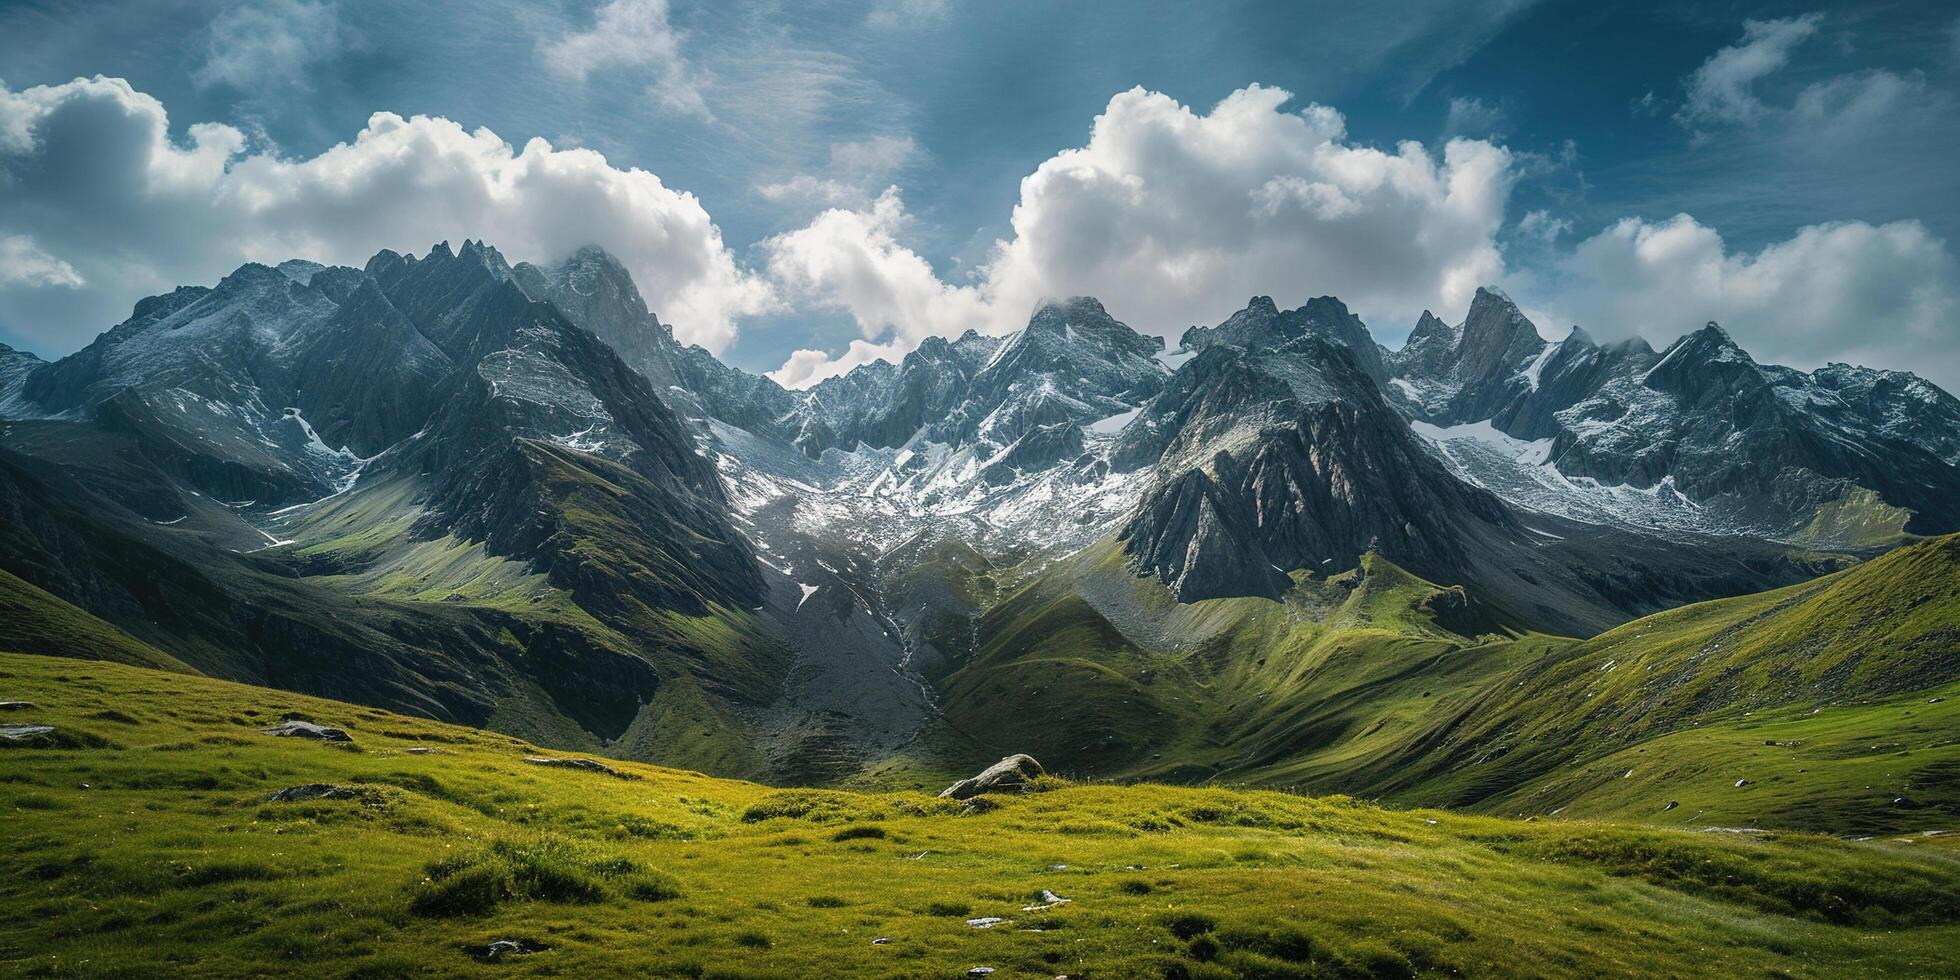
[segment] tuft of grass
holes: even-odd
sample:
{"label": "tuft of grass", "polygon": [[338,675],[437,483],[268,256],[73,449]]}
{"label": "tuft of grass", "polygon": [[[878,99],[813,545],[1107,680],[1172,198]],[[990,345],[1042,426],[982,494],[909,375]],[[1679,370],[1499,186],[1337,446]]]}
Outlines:
{"label": "tuft of grass", "polygon": [[863,839],[886,839],[888,835],[883,827],[874,825],[865,825],[844,828],[835,833],[832,837],[833,842],[840,842]]}
{"label": "tuft of grass", "polygon": [[495,910],[498,904],[514,896],[516,892],[508,869],[499,863],[481,863],[446,872],[439,876],[432,867],[428,884],[416,892],[409,902],[408,910],[418,916],[442,918],[485,915]]}

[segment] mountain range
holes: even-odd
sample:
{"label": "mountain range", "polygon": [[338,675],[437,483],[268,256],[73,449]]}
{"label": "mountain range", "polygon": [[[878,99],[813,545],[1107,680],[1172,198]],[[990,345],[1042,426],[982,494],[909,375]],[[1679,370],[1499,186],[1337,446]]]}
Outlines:
{"label": "mountain range", "polygon": [[[778,783],[912,786],[1025,750],[1057,771],[1097,777],[1247,781],[1469,806],[1513,804],[1526,790],[1583,797],[1582,767],[1727,713],[1931,690],[1960,674],[1945,620],[1862,638],[1861,666],[1819,638],[1873,626],[1794,619],[1820,589],[1848,589],[1867,619],[1885,619],[1901,554],[1947,590],[1960,518],[1960,401],[1919,377],[1842,365],[1806,372],[1756,362],[1713,323],[1658,351],[1639,340],[1600,345],[1579,329],[1551,341],[1498,289],[1479,290],[1459,325],[1425,312],[1401,350],[1387,350],[1337,298],[1283,311],[1267,296],[1167,347],[1086,297],[1044,300],[1016,333],[928,339],[896,364],[877,361],[795,393],[677,341],[614,257],[589,247],[554,265],[510,264],[487,243],[380,252],[359,269],[289,260],[147,299],[83,350],[51,363],[0,347],[0,648],[124,660],[304,692],[511,733],[537,742]],[[1801,684],[1715,654],[1745,624]],[[1589,700],[1637,663],[1650,672],[1606,707]],[[1629,652],[1626,639],[1686,631],[1699,639]],[[1771,626],[1814,639],[1762,640]]]}

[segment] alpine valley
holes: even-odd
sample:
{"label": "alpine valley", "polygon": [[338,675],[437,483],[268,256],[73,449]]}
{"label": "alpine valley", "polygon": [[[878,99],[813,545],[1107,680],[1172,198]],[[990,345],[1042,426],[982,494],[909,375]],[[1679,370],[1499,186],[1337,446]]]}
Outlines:
{"label": "alpine valley", "polygon": [[[757,870],[799,848],[821,888],[879,875],[886,859],[974,855],[958,874],[1024,876],[1088,861],[1052,841],[1072,837],[1106,863],[1147,857],[1228,890],[1276,888],[1261,867],[1340,864],[1348,842],[1407,849],[1391,864],[1354,864],[1350,882],[1386,910],[1457,875],[1520,881],[1519,909],[1584,900],[1547,895],[1603,890],[1595,938],[1578,959],[1529,943],[1530,957],[1505,967],[1508,929],[1545,930],[1492,905],[1489,919],[1379,942],[1378,923],[1303,938],[1222,923],[1151,895],[1179,874],[1043,880],[1127,908],[1036,961],[1123,974],[1197,970],[1204,963],[1251,975],[1693,970],[1629,938],[1718,946],[1736,971],[1933,972],[1960,923],[1949,833],[1960,818],[1960,400],[1911,375],[1835,364],[1810,373],[1757,362],[1713,322],[1658,351],[1640,341],[1547,340],[1501,291],[1479,290],[1459,324],[1426,312],[1399,351],[1331,296],[1285,311],[1264,295],[1212,326],[1192,326],[1173,350],[1086,297],[1045,300],[1009,335],[928,339],[898,363],[872,362],[801,392],[727,366],[656,318],[621,262],[596,247],[557,265],[509,264],[489,243],[380,253],[362,268],[253,264],[137,303],[131,315],[73,355],[51,362],[0,347],[0,707],[11,808],[37,829],[10,876],[37,931],[0,963],[67,950],[98,931],[138,928],[104,969],[144,973],[149,949],[183,967],[197,934],[260,936],[281,950],[225,947],[239,974],[261,972],[266,956],[316,961],[353,941],[360,973],[418,972],[364,943],[380,926],[294,916],[287,936],[170,924],[207,908],[149,896],[256,880],[235,902],[295,902],[283,889],[309,874],[389,922],[505,914],[501,905],[705,895],[706,879],[645,871],[654,852],[601,861],[606,840],[703,856],[730,896],[784,872]],[[152,886],[71,831],[101,792],[172,812],[193,850]],[[291,845],[315,871],[218,860],[209,849],[239,828],[226,800],[276,793],[247,827],[286,833],[284,802],[311,800]],[[796,926],[776,900],[743,898],[713,920],[737,932],[650,949],[644,968],[681,969],[693,944],[772,942]],[[594,922],[543,926],[486,958],[568,949],[564,970],[621,968]],[[608,756],[528,760],[655,783],[658,801],[537,786],[510,750]],[[782,969],[807,974],[929,970],[860,960],[871,947],[797,942]],[[401,921],[394,884],[429,834],[473,839],[489,849],[430,863]],[[341,740],[374,755],[321,767],[265,731]],[[849,864],[819,863],[797,826],[848,824]],[[1131,919],[1162,934],[1165,963],[1134,952]],[[946,821],[996,821],[982,838],[944,837]],[[1657,826],[1769,835],[1707,842]],[[1040,922],[1071,899],[1032,886]],[[903,914],[965,916],[972,897]],[[1822,836],[1919,842],[1870,851]],[[1430,930],[1440,911],[1418,902],[1406,914]],[[1002,786],[1046,791],[954,802]],[[1018,905],[1019,886],[973,893]]]}
{"label": "alpine valley", "polygon": [[[493,729],[545,744],[786,785],[924,786],[1021,750],[1074,777],[1268,785],[1462,806],[1596,806],[1571,771],[1707,722],[1927,691],[1960,678],[1951,624],[1845,621],[1791,630],[1775,653],[1730,659],[1827,590],[1960,589],[1948,573],[1891,581],[1863,560],[1905,544],[1900,560],[1944,567],[1960,526],[1960,401],[1915,376],[1836,365],[1810,374],[1756,363],[1713,323],[1658,352],[1638,341],[1601,347],[1580,330],[1550,342],[1499,291],[1481,289],[1458,326],[1425,313],[1404,349],[1388,351],[1332,296],[1283,311],[1265,296],[1169,350],[1085,297],[1043,302],[1018,333],[928,340],[896,365],[880,360],[796,393],[677,343],[612,256],[588,247],[556,266],[511,265],[488,243],[379,253],[362,268],[245,265],[217,284],[153,296],[83,350],[50,364],[9,350],[0,362],[0,485],[10,606],[0,647],[162,666]],[[1679,643],[1616,656],[1596,651],[1692,621],[1702,625]],[[1889,631],[1887,643],[1835,638],[1824,628]],[[1881,788],[1864,823],[1897,823]],[[1909,608],[1874,600],[1871,615],[1888,621]]]}

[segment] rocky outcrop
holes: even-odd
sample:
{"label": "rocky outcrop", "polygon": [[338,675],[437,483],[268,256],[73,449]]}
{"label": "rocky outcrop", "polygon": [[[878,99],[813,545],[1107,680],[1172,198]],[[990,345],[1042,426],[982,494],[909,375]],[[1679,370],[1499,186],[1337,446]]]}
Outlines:
{"label": "rocky outcrop", "polygon": [[262,730],[263,734],[279,737],[290,737],[307,739],[331,743],[349,743],[353,741],[350,735],[342,729],[320,725],[312,722],[298,719],[289,719],[276,726]]}
{"label": "rocky outcrop", "polygon": [[323,783],[312,783],[289,787],[270,794],[267,798],[267,802],[299,802],[321,800],[353,799],[360,795],[360,791],[352,787]]}
{"label": "rocky outcrop", "polygon": [[1004,758],[975,776],[954,783],[938,794],[940,798],[963,800],[990,793],[1024,792],[1030,789],[1034,781],[1045,773],[1040,763],[1027,754],[1016,754]]}
{"label": "rocky outcrop", "polygon": [[546,767],[572,769],[597,773],[624,780],[639,780],[639,776],[617,770],[591,758],[528,756],[524,761],[529,764]]}
{"label": "rocky outcrop", "polygon": [[0,725],[0,744],[11,747],[49,745],[55,744],[56,729],[52,726],[42,725]]}

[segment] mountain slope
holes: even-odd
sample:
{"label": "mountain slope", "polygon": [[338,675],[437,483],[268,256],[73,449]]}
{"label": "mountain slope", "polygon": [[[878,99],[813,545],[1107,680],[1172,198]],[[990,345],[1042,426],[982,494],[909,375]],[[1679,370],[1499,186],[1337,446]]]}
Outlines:
{"label": "mountain slope", "polygon": [[731,525],[720,479],[646,380],[595,337],[524,294],[495,250],[471,241],[458,252],[441,245],[420,259],[383,252],[363,269],[246,266],[212,290],[187,290],[139,305],[137,315],[71,359],[29,367],[22,390],[41,399],[0,433],[16,451],[17,564],[9,570],[208,673],[337,695],[583,747],[612,742],[629,751],[747,773],[762,767],[736,703],[767,704],[780,680],[781,649],[751,621],[766,589],[749,545]]}
{"label": "mountain slope", "polygon": [[0,647],[19,652],[107,661],[157,669],[191,672],[188,666],[107,622],[6,571],[0,569]]}
{"label": "mountain slope", "polygon": [[[1481,293],[1462,328],[1427,317],[1402,352],[1379,350],[1358,318],[1330,296],[1285,312],[1263,297],[1169,353],[1088,298],[1043,301],[1020,332],[927,341],[898,365],[878,361],[794,395],[676,342],[615,259],[593,248],[548,265],[512,264],[474,241],[413,256],[382,251],[359,270],[288,261],[150,299],[86,350],[56,362],[0,355],[0,504],[11,507],[0,569],[199,672],[337,696],[579,748],[787,783],[889,785],[963,772],[1030,745],[1061,770],[1103,776],[1247,780],[1375,792],[1445,792],[1444,776],[1396,786],[1396,769],[1504,676],[1577,643],[1534,633],[1590,636],[1683,603],[1763,591],[1845,566],[1839,546],[1872,554],[1939,508],[1887,502],[1942,485],[1950,442],[1908,409],[1945,397],[1914,379],[1842,368],[1806,376],[1756,364],[1715,330],[1658,354],[1638,344],[1599,347],[1579,333],[1552,345],[1499,294]],[[1630,406],[1624,424],[1588,426],[1616,398]],[[47,620],[66,612],[23,590],[22,607]],[[1519,779],[1569,777],[1562,763]],[[1471,794],[1495,807],[1506,784]]]}
{"label": "mountain slope", "polygon": [[[1952,637],[1960,634],[1960,536],[1925,542],[1813,583],[1651,615],[1586,641],[1514,631],[1470,590],[1432,585],[1372,553],[1351,571],[1323,577],[1297,573],[1279,600],[1236,598],[1183,603],[1151,579],[1132,577],[1114,544],[1085,552],[1032,578],[977,618],[970,654],[944,684],[940,711],[967,748],[947,763],[953,769],[1001,750],[999,716],[1040,720],[1016,729],[1015,744],[1041,749],[1060,771],[1103,777],[1302,787],[1424,805],[1466,806],[1525,815],[1562,809],[1629,819],[1798,827],[1843,833],[1935,828],[1959,812],[1957,716],[1945,706],[1960,684]],[[1678,813],[1660,809],[1670,799],[1696,804]],[[1761,787],[1723,794],[1739,778]]]}
{"label": "mountain slope", "polygon": [[1816,566],[1755,542],[1717,542],[1683,533],[1668,539],[1564,520],[1514,507],[1459,475],[1416,436],[1354,359],[1349,347],[1308,335],[1275,348],[1250,351],[1220,343],[1186,362],[1120,437],[1112,456],[1114,467],[1141,466],[1151,481],[1120,536],[1142,570],[1154,574],[1182,600],[1249,595],[1275,597],[1289,587],[1289,572],[1325,574],[1352,568],[1364,552],[1374,551],[1433,581],[1470,588],[1514,627],[1587,634],[1638,615],[1699,598],[1752,591],[1815,574]]}
{"label": "mountain slope", "polygon": [[1522,505],[1596,523],[1612,523],[1658,531],[1686,530],[1786,538],[1851,548],[1894,544],[1902,533],[1935,534],[1960,530],[1960,459],[1952,433],[1960,419],[1960,400],[1908,374],[1832,366],[1811,374],[1756,362],[1714,323],[1684,336],[1658,354],[1639,339],[1603,347],[1578,329],[1559,342],[1543,341],[1513,303],[1495,292],[1480,289],[1462,328],[1449,328],[1427,314],[1403,350],[1391,356],[1396,400],[1462,474]]}
{"label": "mountain slope", "polygon": [[[1960,535],[1911,545],[1836,575],[1760,595],[1709,602],[1648,617],[1556,652],[1515,672],[1482,694],[1471,708],[1423,735],[1383,785],[1410,799],[1455,805],[1554,807],[1617,788],[1578,774],[1619,776],[1618,763],[1631,749],[1644,748],[1626,787],[1653,793],[1637,805],[1653,809],[1688,790],[1643,770],[1675,768],[1673,779],[1700,780],[1705,790],[1746,778],[1751,784],[1784,784],[1782,792],[1733,793],[1712,813],[1847,832],[1960,816],[1960,750],[1951,737],[1958,717],[1945,708],[1960,681]],[[1782,738],[1742,735],[1727,741],[1724,758],[1688,732],[1709,726],[1772,732]],[[1737,766],[1733,752],[1753,738],[1766,747],[1810,745]],[[1884,755],[1885,781],[1873,786],[1866,768],[1835,763]],[[1832,733],[1839,714],[1865,715],[1868,704],[1893,707],[1868,714],[1866,726]]]}

